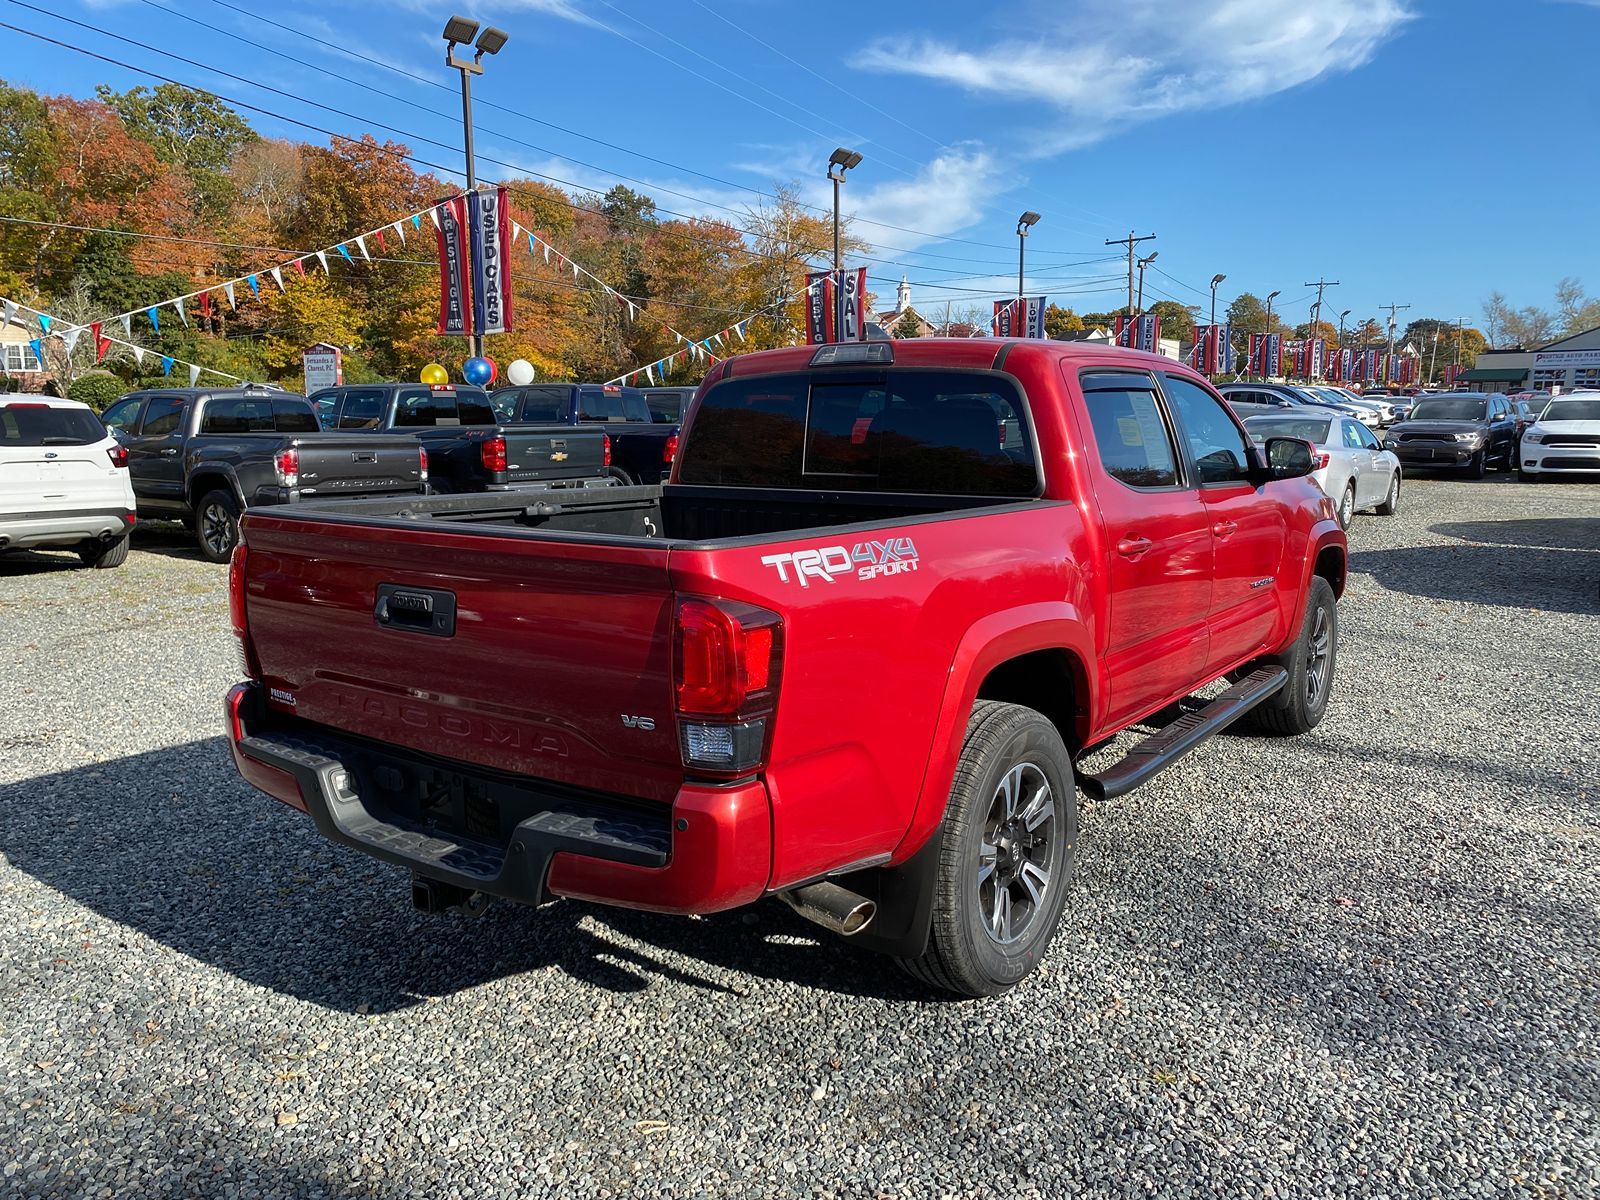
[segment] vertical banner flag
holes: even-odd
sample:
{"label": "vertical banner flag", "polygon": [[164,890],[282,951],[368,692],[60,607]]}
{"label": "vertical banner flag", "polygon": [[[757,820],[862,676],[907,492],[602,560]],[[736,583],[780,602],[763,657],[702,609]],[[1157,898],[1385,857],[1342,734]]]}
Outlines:
{"label": "vertical banner flag", "polygon": [[1264,346],[1263,375],[1278,376],[1282,374],[1283,355],[1284,347],[1282,334],[1271,333],[1264,336]]}
{"label": "vertical banner flag", "polygon": [[1132,319],[1125,314],[1117,317],[1114,324],[1114,338],[1117,345],[1149,352],[1156,352],[1159,345],[1160,335],[1160,319],[1158,315],[1145,314]]}
{"label": "vertical banner flag", "polygon": [[1005,301],[995,300],[992,328],[996,337],[1041,338],[1045,336],[1043,323],[1046,297],[1041,296]]}
{"label": "vertical banner flag", "polygon": [[1221,340],[1219,364],[1216,373],[1235,373],[1237,369],[1236,353],[1234,348],[1231,321],[1227,321],[1220,328],[1220,336]]}
{"label": "vertical banner flag", "polygon": [[469,238],[466,223],[466,200],[460,196],[439,203],[433,211],[438,225],[437,239],[440,273],[440,312],[437,332],[446,335],[468,335],[471,330],[471,301],[468,271]]}
{"label": "vertical banner flag", "polygon": [[830,271],[807,275],[806,313],[807,343],[816,344],[832,341],[834,312],[833,295],[834,278]]}
{"label": "vertical banner flag", "polygon": [[1248,335],[1247,356],[1247,372],[1252,375],[1264,375],[1264,335],[1252,333]]}
{"label": "vertical banner flag", "polygon": [[847,268],[841,271],[839,285],[843,294],[842,314],[843,324],[838,341],[865,341],[867,336],[866,327],[867,318],[866,305],[866,267],[853,269]]}
{"label": "vertical banner flag", "polygon": [[479,334],[511,332],[512,326],[511,278],[510,274],[511,222],[506,188],[469,192],[466,197],[466,212],[471,235],[471,291],[474,331]]}
{"label": "vertical banner flag", "polygon": [[1320,379],[1324,372],[1325,345],[1321,337],[1311,339],[1310,345],[1309,368],[1309,377],[1313,380]]}

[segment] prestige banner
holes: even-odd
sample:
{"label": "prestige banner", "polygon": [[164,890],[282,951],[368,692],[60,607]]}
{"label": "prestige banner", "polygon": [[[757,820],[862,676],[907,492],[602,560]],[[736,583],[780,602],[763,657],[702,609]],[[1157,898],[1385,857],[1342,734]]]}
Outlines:
{"label": "prestige banner", "polygon": [[1044,315],[1047,297],[1039,296],[1004,301],[998,300],[993,302],[994,312],[992,320],[992,329],[996,337],[1044,338]]}
{"label": "prestige banner", "polygon": [[466,199],[459,196],[440,203],[435,210],[438,221],[437,242],[440,272],[440,309],[437,333],[444,335],[468,335],[471,331],[472,308],[468,261],[470,236],[467,226]]}

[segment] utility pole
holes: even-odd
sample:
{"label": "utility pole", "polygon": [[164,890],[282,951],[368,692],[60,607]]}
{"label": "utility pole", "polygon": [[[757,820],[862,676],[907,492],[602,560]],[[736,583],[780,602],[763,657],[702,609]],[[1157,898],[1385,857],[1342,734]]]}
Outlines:
{"label": "utility pole", "polygon": [[1457,332],[1455,343],[1455,364],[1458,369],[1458,375],[1462,360],[1464,324],[1468,317],[1457,317],[1455,321]]}
{"label": "utility pole", "polygon": [[1394,383],[1395,367],[1394,361],[1396,334],[1396,315],[1397,311],[1410,309],[1410,304],[1391,303],[1387,305],[1379,305],[1378,308],[1388,308],[1390,312],[1388,321],[1389,345],[1386,378],[1387,383]]}
{"label": "utility pole", "polygon": [[1339,286],[1339,281],[1327,281],[1320,278],[1315,283],[1307,282],[1303,286],[1317,288],[1317,297],[1312,307],[1311,325],[1307,335],[1311,338],[1317,337],[1316,328],[1319,322],[1323,299],[1323,294],[1326,287]]}
{"label": "utility pole", "polygon": [[1157,235],[1136,236],[1135,231],[1131,230],[1125,239],[1106,239],[1104,245],[1125,245],[1127,249],[1128,293],[1127,304],[1128,314],[1131,318],[1135,312],[1135,248],[1138,243],[1147,240],[1153,240]]}

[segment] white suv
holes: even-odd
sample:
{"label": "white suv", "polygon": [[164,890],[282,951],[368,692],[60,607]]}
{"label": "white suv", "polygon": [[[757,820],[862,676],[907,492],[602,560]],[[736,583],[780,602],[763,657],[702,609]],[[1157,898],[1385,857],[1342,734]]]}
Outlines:
{"label": "white suv", "polygon": [[128,552],[128,536],[136,519],[136,503],[127,466],[127,454],[89,407],[76,401],[38,397],[0,398],[0,551],[29,549],[74,549],[86,565],[105,569],[123,564]]}

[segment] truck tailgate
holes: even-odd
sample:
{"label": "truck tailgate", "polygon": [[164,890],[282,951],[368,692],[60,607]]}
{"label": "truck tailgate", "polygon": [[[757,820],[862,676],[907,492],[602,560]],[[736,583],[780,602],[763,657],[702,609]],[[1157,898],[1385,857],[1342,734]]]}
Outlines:
{"label": "truck tailgate", "polygon": [[543,483],[554,481],[602,477],[605,473],[605,433],[601,430],[562,426],[540,427],[514,427],[502,427],[507,451],[507,481],[511,483]]}
{"label": "truck tailgate", "polygon": [[296,438],[292,443],[299,456],[299,491],[304,498],[348,495],[374,495],[421,491],[421,447],[415,439],[405,436],[389,436],[322,434]]}
{"label": "truck tailgate", "polygon": [[379,529],[272,508],[246,514],[246,609],[250,638],[274,707],[319,724],[432,755],[615,794],[669,801],[683,780],[673,716],[671,591],[665,545],[610,545],[470,534],[458,529]]}

